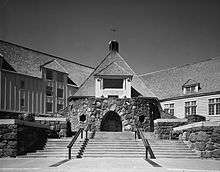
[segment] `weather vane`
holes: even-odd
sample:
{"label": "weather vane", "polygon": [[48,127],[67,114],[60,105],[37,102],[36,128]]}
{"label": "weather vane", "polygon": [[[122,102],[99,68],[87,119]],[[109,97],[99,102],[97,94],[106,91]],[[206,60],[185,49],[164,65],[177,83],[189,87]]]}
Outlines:
{"label": "weather vane", "polygon": [[113,27],[109,30],[113,33],[113,38],[116,39],[118,31],[119,31],[119,29],[115,27]]}

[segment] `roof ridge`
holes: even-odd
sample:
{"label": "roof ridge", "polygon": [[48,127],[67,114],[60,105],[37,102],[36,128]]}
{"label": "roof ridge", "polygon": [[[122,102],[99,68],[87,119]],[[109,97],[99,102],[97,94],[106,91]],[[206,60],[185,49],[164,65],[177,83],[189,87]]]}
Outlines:
{"label": "roof ridge", "polygon": [[96,67],[97,68],[94,68],[93,72],[88,76],[84,82],[80,85],[78,90],[85,84],[92,75],[94,75],[95,72],[99,67],[106,59],[109,55],[110,53],[109,51],[106,56]]}
{"label": "roof ridge", "polygon": [[216,57],[212,57],[202,60],[198,62],[194,62],[185,64],[183,65],[171,67],[172,68],[164,69],[160,70],[147,73],[137,75],[140,76],[145,76],[151,74],[157,73],[165,71],[174,70],[172,69],[177,69],[188,66],[197,64],[206,62],[212,60],[220,59],[220,57],[218,56]]}
{"label": "roof ridge", "polygon": [[56,58],[54,61],[59,65],[60,65],[63,70],[68,74],[68,73],[64,67],[58,62],[57,62]]}
{"label": "roof ridge", "polygon": [[43,52],[36,50],[26,47],[13,43],[7,41],[1,40],[0,41],[1,42],[2,42],[10,44],[24,49],[38,53],[52,57],[56,59],[58,59],[72,63],[82,66],[93,69],[95,68],[87,65],[86,65],[76,62],[73,61],[62,57],[57,56]]}
{"label": "roof ridge", "polygon": [[128,64],[122,56],[118,53],[117,52],[118,56],[123,60],[121,61],[125,61],[124,62],[129,68],[133,73],[135,77],[136,75],[138,79],[141,80],[141,81],[152,94],[155,95],[152,91],[153,90],[149,89],[143,80],[141,76],[140,78],[138,74],[137,76],[137,74],[130,66],[129,64],[128,66]]}

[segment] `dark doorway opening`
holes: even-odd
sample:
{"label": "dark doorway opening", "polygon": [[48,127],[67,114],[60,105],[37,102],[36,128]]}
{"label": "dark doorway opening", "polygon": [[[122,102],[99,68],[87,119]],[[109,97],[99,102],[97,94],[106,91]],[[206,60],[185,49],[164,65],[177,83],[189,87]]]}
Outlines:
{"label": "dark doorway opening", "polygon": [[106,113],[103,118],[101,122],[100,129],[100,131],[118,132],[121,132],[122,130],[122,123],[121,118],[117,113],[113,111],[110,111]]}

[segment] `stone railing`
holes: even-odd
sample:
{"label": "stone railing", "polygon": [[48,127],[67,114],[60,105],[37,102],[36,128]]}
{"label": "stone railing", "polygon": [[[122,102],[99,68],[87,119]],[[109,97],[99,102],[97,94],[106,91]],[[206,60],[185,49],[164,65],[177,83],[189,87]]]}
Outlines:
{"label": "stone railing", "polygon": [[27,153],[28,152],[32,152],[37,150],[38,149],[43,149],[44,145],[46,144],[47,138],[47,134],[49,130],[49,127],[38,123],[19,120],[17,119],[0,119],[0,157],[15,157],[18,155],[22,155]]}
{"label": "stone railing", "polygon": [[206,121],[202,122],[199,122],[177,127],[173,129],[175,133],[179,134],[179,139],[187,144],[192,149],[193,149],[198,152],[199,156],[203,158],[220,158],[220,122],[214,121]]}
{"label": "stone railing", "polygon": [[157,138],[162,139],[171,139],[172,137],[172,132],[173,128],[179,126],[183,125],[187,123],[187,119],[157,119],[155,120],[154,121],[154,132]]}

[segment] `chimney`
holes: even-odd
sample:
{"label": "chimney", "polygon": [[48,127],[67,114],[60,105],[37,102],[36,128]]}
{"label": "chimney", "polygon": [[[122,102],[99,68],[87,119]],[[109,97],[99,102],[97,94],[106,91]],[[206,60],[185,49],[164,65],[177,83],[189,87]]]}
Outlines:
{"label": "chimney", "polygon": [[114,41],[110,41],[109,44],[109,51],[114,51],[119,52],[119,43],[117,41],[113,40]]}

